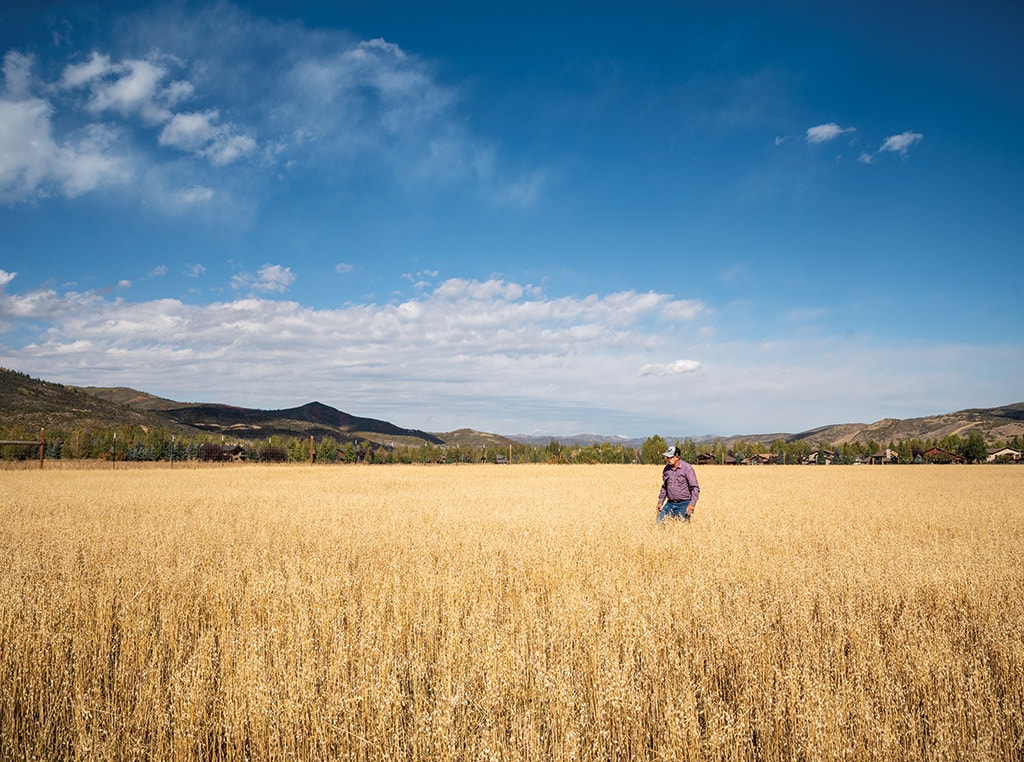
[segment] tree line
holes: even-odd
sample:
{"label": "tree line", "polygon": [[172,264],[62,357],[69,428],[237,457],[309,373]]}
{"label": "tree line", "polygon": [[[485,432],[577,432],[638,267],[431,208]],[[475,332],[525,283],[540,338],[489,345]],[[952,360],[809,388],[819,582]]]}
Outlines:
{"label": "tree line", "polygon": [[[959,455],[969,462],[984,462],[989,445],[980,433],[974,432],[965,437],[950,435],[939,438],[913,438],[899,441],[833,444],[825,442],[790,442],[780,439],[768,444],[742,440],[723,440],[698,443],[688,438],[670,442],[658,434],[647,438],[639,448],[609,441],[585,445],[563,444],[553,438],[548,444],[475,445],[397,444],[387,446],[365,440],[340,440],[330,436],[312,440],[312,460],[317,463],[456,463],[659,464],[669,443],[677,446],[683,459],[696,464],[703,456],[715,463],[741,462],[757,455],[775,454],[778,463],[798,464],[815,451],[831,451],[835,464],[853,464],[885,449],[898,453],[901,464],[919,461],[922,453],[934,447]],[[114,428],[77,428],[67,431],[46,431],[44,456],[48,459],[85,459],[120,461],[189,461],[237,459],[253,462],[310,462],[310,437],[271,436],[263,440],[236,440],[218,435],[182,435],[167,429],[128,425]],[[7,460],[34,459],[38,454],[38,446],[4,445],[0,447],[0,458]],[[0,440],[38,441],[39,432],[16,426],[0,426]],[[993,444],[1024,451],[1024,437],[1016,436]]]}

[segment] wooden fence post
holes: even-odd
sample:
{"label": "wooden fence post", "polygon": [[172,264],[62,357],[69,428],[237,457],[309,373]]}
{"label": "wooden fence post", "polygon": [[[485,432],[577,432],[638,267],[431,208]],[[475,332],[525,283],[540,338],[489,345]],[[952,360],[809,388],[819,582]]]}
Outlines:
{"label": "wooden fence post", "polygon": [[8,445],[25,446],[33,446],[38,445],[39,449],[40,465],[41,469],[43,466],[45,451],[45,432],[41,427],[39,435],[39,440],[4,440],[0,441],[0,446]]}

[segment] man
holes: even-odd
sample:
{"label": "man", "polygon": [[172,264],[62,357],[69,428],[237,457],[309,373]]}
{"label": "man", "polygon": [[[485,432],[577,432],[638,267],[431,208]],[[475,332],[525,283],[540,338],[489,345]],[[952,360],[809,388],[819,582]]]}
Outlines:
{"label": "man", "polygon": [[663,455],[667,462],[662,473],[663,483],[659,494],[657,508],[657,523],[667,518],[689,521],[697,503],[699,495],[699,485],[693,467],[681,459],[677,447],[671,446]]}

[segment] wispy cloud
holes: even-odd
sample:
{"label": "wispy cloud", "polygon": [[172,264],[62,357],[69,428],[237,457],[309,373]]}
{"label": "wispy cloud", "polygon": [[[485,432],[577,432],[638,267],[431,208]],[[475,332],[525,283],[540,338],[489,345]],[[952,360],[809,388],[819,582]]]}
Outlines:
{"label": "wispy cloud", "polygon": [[907,156],[909,149],[921,141],[924,136],[920,133],[909,131],[887,137],[879,148],[875,153],[862,153],[858,159],[859,162],[870,164],[874,163],[879,155],[886,153],[897,153],[903,157]]}
{"label": "wispy cloud", "polygon": [[681,359],[671,363],[663,364],[646,364],[639,369],[638,376],[673,376],[697,372],[701,367],[700,361]]}
{"label": "wispy cloud", "polygon": [[[443,82],[432,64],[383,39],[359,40],[343,32],[307,29],[299,24],[256,19],[234,5],[219,3],[188,14],[161,5],[132,16],[131,47],[122,52],[98,48],[81,57],[68,59],[50,82],[35,71],[33,58],[15,51],[6,52],[0,106],[0,203],[13,203],[51,194],[78,195],[116,184],[138,183],[140,191],[158,194],[154,207],[177,213],[212,200],[237,172],[247,172],[241,183],[250,193],[302,172],[326,178],[344,177],[348,171],[369,171],[402,184],[456,184],[496,205],[527,207],[539,202],[550,178],[539,166],[513,172],[502,166],[499,146],[470,132],[459,112],[464,95],[459,84]],[[179,177],[155,182],[153,176]]]}
{"label": "wispy cloud", "polygon": [[923,139],[923,134],[909,131],[908,131],[886,138],[878,152],[894,152],[905,155],[909,149]]}
{"label": "wispy cloud", "polygon": [[284,293],[294,282],[296,278],[290,268],[277,265],[266,264],[261,267],[256,274],[248,273],[241,273],[232,277],[232,287],[239,290],[250,289],[256,292],[265,293]]}
{"label": "wispy cloud", "polygon": [[844,134],[855,132],[855,128],[851,127],[844,128],[835,123],[828,123],[819,125],[809,128],[806,132],[806,141],[810,143],[817,144],[830,141]]}

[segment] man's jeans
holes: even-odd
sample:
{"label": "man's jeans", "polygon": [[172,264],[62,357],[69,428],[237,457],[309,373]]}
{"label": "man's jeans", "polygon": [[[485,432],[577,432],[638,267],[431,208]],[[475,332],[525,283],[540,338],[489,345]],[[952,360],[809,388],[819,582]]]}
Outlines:
{"label": "man's jeans", "polygon": [[685,521],[689,521],[690,517],[685,514],[691,501],[667,501],[660,510],[657,519],[659,523],[668,518]]}

